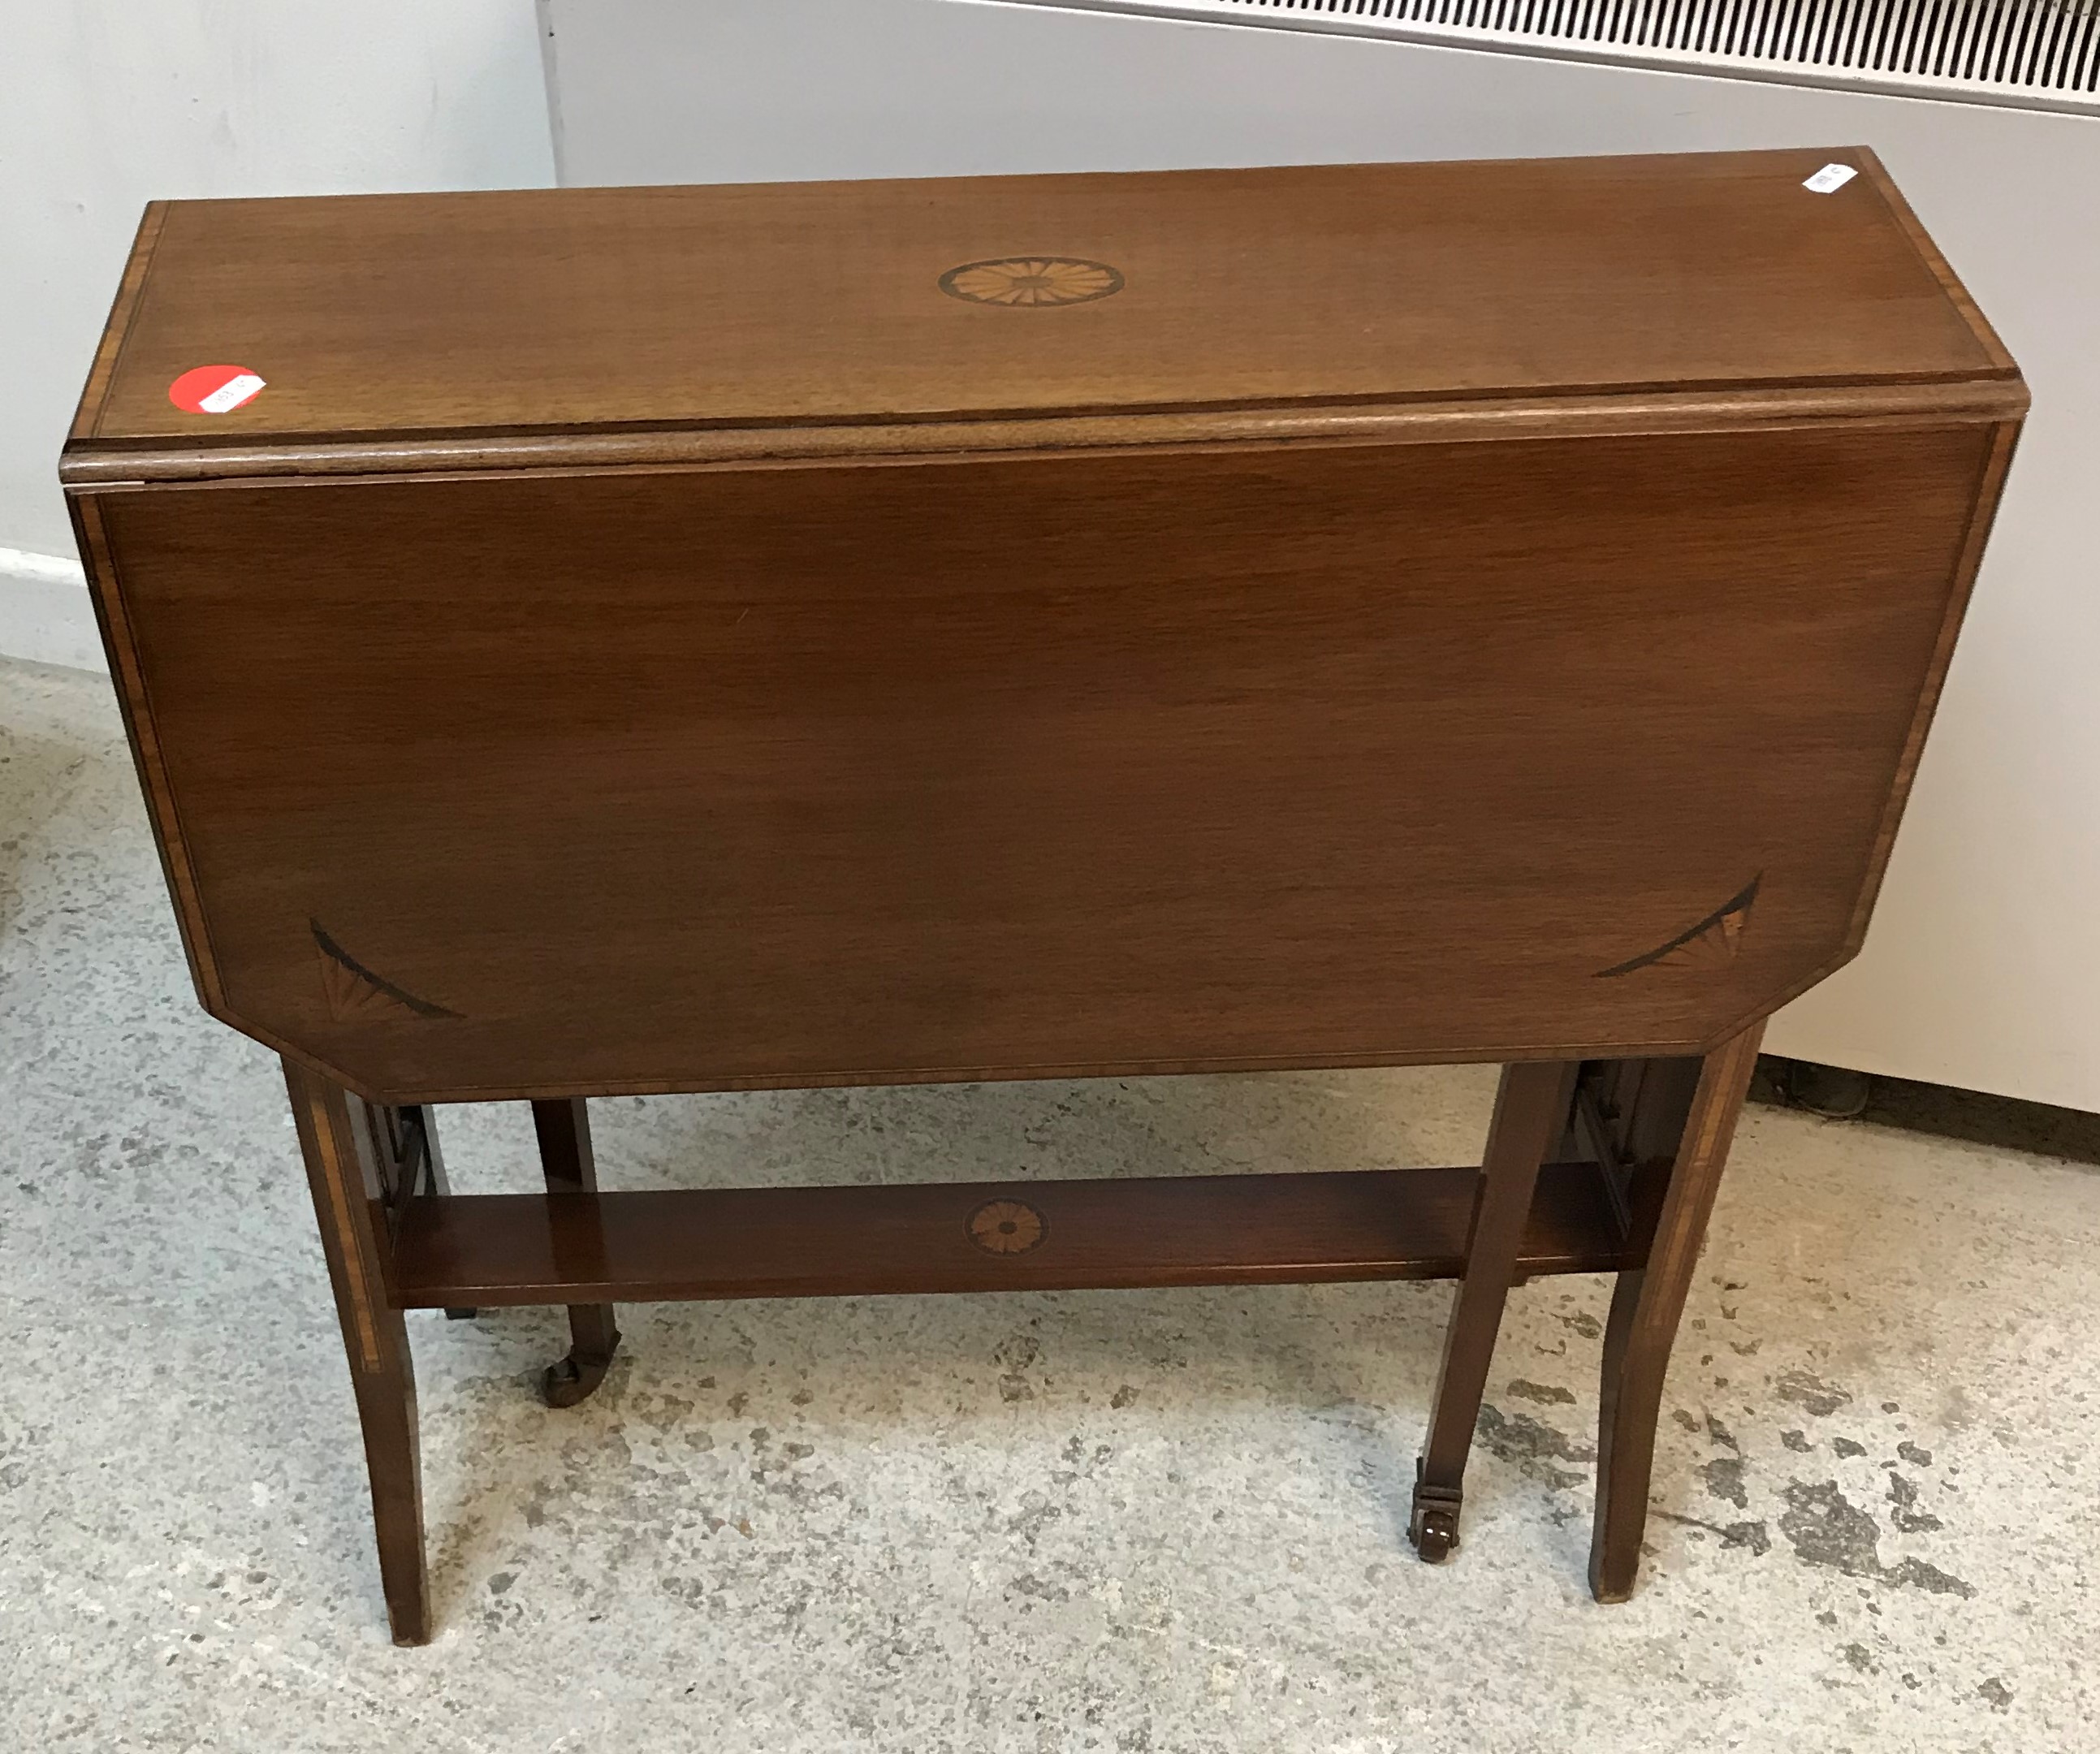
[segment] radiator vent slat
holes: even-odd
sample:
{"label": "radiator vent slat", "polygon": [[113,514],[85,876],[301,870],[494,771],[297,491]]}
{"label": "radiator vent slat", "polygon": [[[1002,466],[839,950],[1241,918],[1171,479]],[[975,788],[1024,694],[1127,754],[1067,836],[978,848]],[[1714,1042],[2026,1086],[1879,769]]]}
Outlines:
{"label": "radiator vent slat", "polygon": [[1283,24],[1467,46],[1566,51],[1643,65],[1842,85],[1952,98],[2005,101],[2100,113],[2100,0],[1022,0],[1019,2],[1257,24]]}

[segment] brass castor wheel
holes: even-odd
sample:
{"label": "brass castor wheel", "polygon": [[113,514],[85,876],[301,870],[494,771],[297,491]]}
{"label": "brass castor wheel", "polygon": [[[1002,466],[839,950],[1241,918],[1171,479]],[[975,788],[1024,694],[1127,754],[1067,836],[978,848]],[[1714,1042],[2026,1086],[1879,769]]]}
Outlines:
{"label": "brass castor wheel", "polygon": [[1458,1487],[1427,1486],[1422,1479],[1423,1463],[1418,1459],[1409,1530],[1409,1538],[1424,1562],[1438,1564],[1446,1560],[1459,1545],[1458,1528],[1462,1493]]}
{"label": "brass castor wheel", "polygon": [[1457,1518],[1447,1510],[1438,1509],[1418,1511],[1410,1530],[1412,1541],[1422,1559],[1429,1563],[1442,1563],[1458,1547]]}
{"label": "brass castor wheel", "polygon": [[542,1394],[548,1405],[559,1408],[572,1408],[589,1396],[601,1385],[613,1360],[614,1353],[610,1349],[602,1355],[581,1355],[574,1351],[546,1368],[542,1376]]}

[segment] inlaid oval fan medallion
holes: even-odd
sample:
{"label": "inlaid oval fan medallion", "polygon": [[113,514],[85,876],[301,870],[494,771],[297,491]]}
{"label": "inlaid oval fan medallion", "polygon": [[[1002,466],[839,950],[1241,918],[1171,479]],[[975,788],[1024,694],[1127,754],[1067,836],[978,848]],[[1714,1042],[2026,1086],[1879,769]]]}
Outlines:
{"label": "inlaid oval fan medallion", "polygon": [[993,305],[1037,306],[1065,306],[1105,298],[1121,290],[1126,283],[1120,271],[1105,264],[1079,258],[1037,256],[992,259],[963,264],[942,275],[938,284],[943,292],[964,301]]}
{"label": "inlaid oval fan medallion", "polygon": [[973,1244],[987,1253],[1004,1255],[1024,1254],[1041,1245],[1047,1234],[1047,1221],[1038,1210],[1021,1200],[1000,1198],[986,1201],[973,1210],[967,1221],[966,1229]]}

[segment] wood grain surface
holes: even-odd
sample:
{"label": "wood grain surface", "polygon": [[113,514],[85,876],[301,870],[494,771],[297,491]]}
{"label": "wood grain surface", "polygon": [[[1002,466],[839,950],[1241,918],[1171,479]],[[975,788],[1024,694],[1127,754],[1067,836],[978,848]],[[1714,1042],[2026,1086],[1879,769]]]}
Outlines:
{"label": "wood grain surface", "polygon": [[[2011,364],[1876,165],[1830,197],[1801,187],[1825,152],[158,206],[143,231],[68,454],[77,517],[200,992],[215,1014],[373,1100],[398,1102],[840,1082],[1702,1051],[1843,961],[1861,941],[2025,399]],[[1072,304],[976,304],[941,290],[949,269],[1006,259],[997,284],[1048,299],[1053,256],[1114,268]],[[206,357],[254,368],[270,387],[230,416],[178,415],[162,377]]]}
{"label": "wood grain surface", "polygon": [[[1639,388],[1948,381],[2014,375],[2001,348],[1948,288],[1886,180],[1869,174],[1824,196],[1802,180],[1832,156],[1872,167],[1860,148],[1747,153],[899,181],[175,202],[159,209],[151,270],[108,367],[90,383],[73,436],[83,451],[155,443],[304,443],[329,436],[814,423],[1542,393]],[[942,276],[969,263],[1035,254],[1096,262],[1123,278],[1114,295],[1055,307],[973,303],[942,293]],[[218,362],[250,367],[268,386],[247,406],[218,416],[182,413],[165,394],[182,371]]]}
{"label": "wood grain surface", "polygon": [[[391,1100],[1139,1069],[1696,1049],[1845,954],[1883,815],[1943,628],[1994,428],[1964,425],[1350,449],[149,490],[100,501],[224,1016]],[[1758,900],[1720,963],[1621,968],[1704,919],[1756,879]],[[351,1004],[333,950],[376,978]]]}

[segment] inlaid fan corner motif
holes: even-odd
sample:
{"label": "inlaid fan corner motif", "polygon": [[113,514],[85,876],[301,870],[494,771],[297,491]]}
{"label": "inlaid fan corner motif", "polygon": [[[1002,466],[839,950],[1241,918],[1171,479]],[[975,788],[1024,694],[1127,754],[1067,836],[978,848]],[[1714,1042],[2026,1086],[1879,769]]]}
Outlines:
{"label": "inlaid fan corner motif", "polygon": [[1734,961],[1761,885],[1761,872],[1717,910],[1654,950],[1596,972],[1599,978],[1615,977],[1652,967],[1723,967]]}
{"label": "inlaid fan corner motif", "polygon": [[320,980],[331,1016],[339,1021],[374,1021],[410,1016],[425,1019],[457,1018],[461,1014],[416,996],[376,973],[346,952],[317,920],[309,920],[310,929],[319,955]]}

